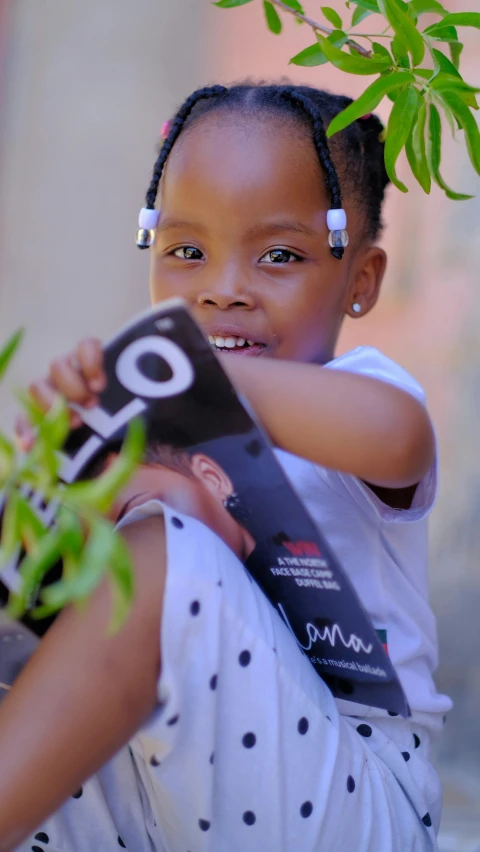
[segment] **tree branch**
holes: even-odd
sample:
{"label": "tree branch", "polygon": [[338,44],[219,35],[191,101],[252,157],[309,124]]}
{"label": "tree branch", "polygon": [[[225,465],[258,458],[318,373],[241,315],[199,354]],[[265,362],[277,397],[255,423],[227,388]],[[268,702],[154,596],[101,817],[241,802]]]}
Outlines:
{"label": "tree branch", "polygon": [[[304,23],[308,24],[313,30],[321,32],[323,34],[330,35],[333,31],[332,29],[319,23],[295,10],[280,0],[269,0],[273,5],[285,12],[293,16]],[[346,43],[360,54],[369,58],[371,57],[371,52],[349,38]]]}

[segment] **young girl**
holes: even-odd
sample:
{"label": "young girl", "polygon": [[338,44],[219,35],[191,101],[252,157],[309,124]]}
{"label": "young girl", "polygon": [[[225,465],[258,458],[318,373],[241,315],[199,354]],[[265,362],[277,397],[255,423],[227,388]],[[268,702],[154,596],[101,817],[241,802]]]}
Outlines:
{"label": "young girl", "polygon": [[[325,127],[351,100],[306,87],[245,85],[205,88],[191,94],[172,121],[154,169],[138,237],[140,248],[151,244],[151,299],[182,295],[238,388],[249,400],[278,450],[278,459],[350,577],[376,628],[385,631],[388,648],[413,712],[408,721],[375,708],[334,700],[276,611],[249,579],[236,555],[198,519],[179,514],[147,492],[120,522],[136,566],[137,592],[131,617],[117,637],[105,637],[110,602],[106,583],[99,588],[83,615],[69,609],[55,622],[0,709],[0,849],[45,850],[85,852],[125,847],[133,852],[281,852],[405,852],[435,849],[441,798],[438,777],[429,762],[430,743],[451,703],[432,682],[437,653],[434,619],[427,600],[427,520],[437,490],[435,440],[420,386],[399,367],[374,349],[360,348],[335,359],[335,346],[344,317],[361,318],[375,306],[385,268],[386,254],[377,244],[386,177],[379,119],[367,115],[327,143]],[[31,386],[37,401],[47,409],[56,390],[80,405],[92,404],[104,385],[100,344],[88,339],[71,355],[53,362],[49,378]]]}

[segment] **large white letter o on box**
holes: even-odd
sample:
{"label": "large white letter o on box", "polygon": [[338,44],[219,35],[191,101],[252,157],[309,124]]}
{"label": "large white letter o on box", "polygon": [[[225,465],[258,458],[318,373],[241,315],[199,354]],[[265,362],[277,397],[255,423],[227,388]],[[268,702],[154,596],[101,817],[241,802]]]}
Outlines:
{"label": "large white letter o on box", "polygon": [[[194,381],[194,371],[190,361],[178,345],[166,338],[154,336],[146,336],[129,344],[120,355],[116,363],[116,374],[118,379],[123,386],[137,396],[149,398],[162,398],[177,395],[186,391]],[[167,362],[172,372],[171,378],[165,381],[154,381],[143,374],[138,367],[138,362],[141,357],[148,354],[157,354]]]}

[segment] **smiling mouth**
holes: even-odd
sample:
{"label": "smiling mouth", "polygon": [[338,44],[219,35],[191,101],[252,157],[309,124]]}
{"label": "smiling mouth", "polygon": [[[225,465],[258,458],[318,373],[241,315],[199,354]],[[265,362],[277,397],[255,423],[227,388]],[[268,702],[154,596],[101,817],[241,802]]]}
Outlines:
{"label": "smiling mouth", "polygon": [[209,335],[208,338],[210,344],[215,351],[229,354],[258,355],[266,348],[264,344],[248,339],[231,335],[226,336],[216,335]]}

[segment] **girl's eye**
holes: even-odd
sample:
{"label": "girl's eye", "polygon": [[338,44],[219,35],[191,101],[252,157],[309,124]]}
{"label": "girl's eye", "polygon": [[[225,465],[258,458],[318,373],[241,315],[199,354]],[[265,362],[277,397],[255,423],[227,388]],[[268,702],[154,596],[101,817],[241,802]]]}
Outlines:
{"label": "girl's eye", "polygon": [[260,263],[274,264],[284,264],[293,262],[301,259],[300,257],[289,250],[281,248],[277,248],[269,251],[260,258]]}
{"label": "girl's eye", "polygon": [[174,251],[173,255],[181,259],[192,260],[201,260],[203,257],[203,253],[198,248],[191,246],[182,246]]}

